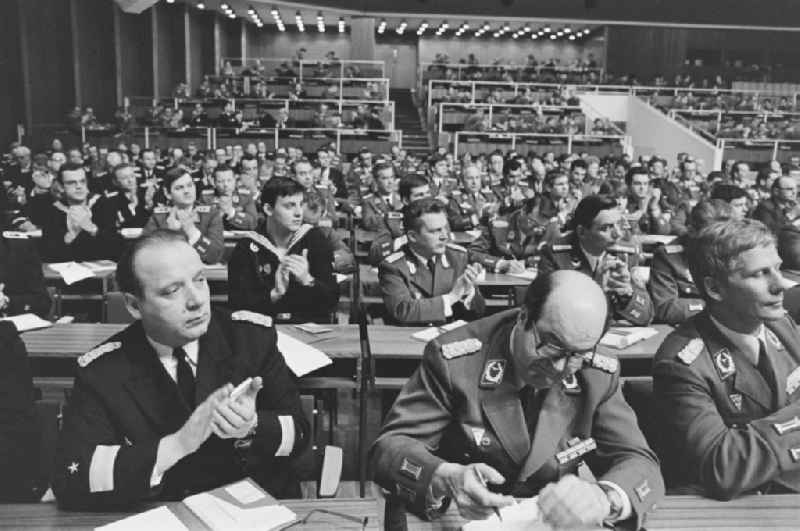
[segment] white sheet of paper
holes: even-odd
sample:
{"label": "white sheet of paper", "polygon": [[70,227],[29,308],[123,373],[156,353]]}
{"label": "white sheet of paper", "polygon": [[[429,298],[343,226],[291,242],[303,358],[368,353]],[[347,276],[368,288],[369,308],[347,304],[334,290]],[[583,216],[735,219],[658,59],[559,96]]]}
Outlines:
{"label": "white sheet of paper", "polygon": [[484,520],[480,520],[470,521],[462,527],[463,531],[549,531],[553,529],[551,525],[541,521],[538,504],[538,497],[525,499],[513,505],[501,508],[500,512],[503,518],[502,521],[494,514]]}
{"label": "white sheet of paper", "polygon": [[265,493],[260,490],[247,481],[241,481],[229,486],[225,489],[229,494],[241,504],[246,505],[261,499],[265,497]]}
{"label": "white sheet of paper", "polygon": [[146,529],[164,531],[188,531],[188,529],[165,505],[157,508],[125,518],[107,525],[96,528],[97,531],[139,531]]}
{"label": "white sheet of paper", "polygon": [[67,285],[70,285],[82,280],[90,278],[94,278],[94,272],[89,268],[76,262],[65,262],[61,263],[53,263],[48,265],[59,274]]}
{"label": "white sheet of paper", "polygon": [[343,282],[351,277],[351,275],[342,274],[338,273],[335,273],[334,276],[337,284],[339,284]]}
{"label": "white sheet of paper", "polygon": [[126,239],[136,239],[141,236],[143,232],[143,228],[122,228],[119,232],[122,237]]}
{"label": "white sheet of paper", "polygon": [[614,348],[623,349],[638,342],[649,338],[657,334],[658,330],[652,327],[613,327],[600,339],[600,344]]}
{"label": "white sheet of paper", "polygon": [[300,377],[320,368],[331,364],[332,360],[322,351],[298,340],[284,333],[278,332],[277,339],[278,347],[282,354],[288,366],[296,376]]}
{"label": "white sheet of paper", "polygon": [[518,273],[508,273],[512,276],[530,280],[534,280],[537,276],[537,270],[533,269],[526,269],[525,271]]}
{"label": "white sheet of paper", "polygon": [[245,509],[237,507],[209,493],[201,493],[187,498],[183,501],[197,517],[213,531],[260,531],[273,529],[286,524],[296,519],[296,514],[286,507],[281,505],[272,505]]}
{"label": "white sheet of paper", "polygon": [[412,334],[413,338],[421,341],[428,342],[445,332],[450,331],[466,324],[466,321],[462,320],[458,320],[451,323],[446,324],[439,327],[430,327]]}
{"label": "white sheet of paper", "polygon": [[0,320],[13,322],[19,332],[24,332],[30,330],[52,326],[51,322],[43,319],[32,313],[26,313],[10,317],[3,318]]}

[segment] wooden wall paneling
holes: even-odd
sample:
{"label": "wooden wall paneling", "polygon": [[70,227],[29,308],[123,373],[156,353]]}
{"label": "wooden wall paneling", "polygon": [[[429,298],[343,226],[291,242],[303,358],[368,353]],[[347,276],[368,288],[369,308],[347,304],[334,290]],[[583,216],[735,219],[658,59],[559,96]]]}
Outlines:
{"label": "wooden wall paneling", "polygon": [[69,0],[73,47],[72,51],[75,82],[76,103],[93,107],[95,113],[101,121],[112,121],[116,103],[116,55],[113,43],[115,39],[114,28],[114,4],[105,0]]}
{"label": "wooden wall paneling", "polygon": [[170,4],[159,3],[151,9],[153,13],[153,50],[154,72],[154,90],[157,96],[164,97],[171,95],[177,84],[185,80],[185,48],[183,4]]}
{"label": "wooden wall paneling", "polygon": [[118,35],[120,54],[119,70],[122,97],[152,97],[154,93],[154,73],[152,33],[152,14],[147,12],[137,15],[124,13],[116,7],[117,12],[119,31]]}
{"label": "wooden wall paneling", "polygon": [[187,80],[191,89],[196,89],[202,80],[204,75],[213,74],[215,61],[214,56],[214,12],[189,9],[189,33],[187,58],[190,65],[191,79]]}

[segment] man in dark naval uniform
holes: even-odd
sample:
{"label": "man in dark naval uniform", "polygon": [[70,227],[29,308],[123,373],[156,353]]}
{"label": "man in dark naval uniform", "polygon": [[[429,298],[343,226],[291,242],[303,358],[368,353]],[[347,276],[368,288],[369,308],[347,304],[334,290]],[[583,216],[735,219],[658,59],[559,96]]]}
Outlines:
{"label": "man in dark naval uniform", "polygon": [[[297,388],[277,345],[277,336],[268,316],[245,311],[231,314],[211,312],[209,291],[200,257],[181,233],[161,229],[134,242],[120,259],[116,275],[129,311],[138,321],[77,360],[79,367],[55,458],[54,491],[61,507],[72,509],[106,509],[149,500],[174,500],[250,476],[271,494],[280,497],[295,497],[301,494],[289,460],[307,444],[308,424],[302,413]],[[231,396],[234,386],[252,377],[242,396]]]}
{"label": "man in dark naval uniform", "polygon": [[653,304],[644,283],[637,282],[631,275],[631,268],[639,263],[637,249],[631,244],[621,243],[622,231],[620,226],[622,214],[614,200],[603,196],[591,195],[582,199],[576,208],[572,219],[571,232],[554,243],[544,247],[539,265],[539,274],[546,274],[556,270],[568,269],[577,270],[594,278],[607,295],[613,318],[624,319],[637,326],[649,324],[653,317]]}
{"label": "man in dark naval uniform", "polygon": [[11,316],[30,312],[46,319],[50,311],[51,301],[45,285],[42,268],[42,262],[36,249],[35,242],[24,233],[9,231],[4,231],[0,240],[0,316]]}
{"label": "man in dark naval uniform", "polygon": [[759,221],[744,219],[713,223],[690,240],[687,255],[691,272],[706,303],[706,309],[688,320],[666,338],[656,354],[653,367],[654,387],[658,416],[662,429],[665,469],[674,472],[673,483],[724,501],[745,493],[762,492],[777,493],[800,492],[800,330],[783,308],[783,294],[792,284],[781,275],[781,262],[771,230]]}
{"label": "man in dark naval uniform", "polygon": [[229,303],[232,309],[244,309],[263,313],[283,322],[329,322],[338,301],[339,290],[333,275],[333,250],[321,230],[303,222],[304,188],[296,181],[282,177],[274,177],[262,188],[261,201],[267,218],[260,230],[251,232],[236,245],[229,262]]}
{"label": "man in dark naval uniform", "polygon": [[405,502],[412,512],[432,519],[446,510],[451,499],[465,518],[478,519],[489,517],[493,509],[513,503],[513,497],[539,496],[538,502],[545,519],[558,528],[598,526],[603,522],[634,530],[641,527],[644,516],[664,494],[658,462],[638,427],[635,415],[621,395],[618,360],[594,352],[606,324],[606,299],[592,279],[571,270],[540,276],[529,286],[522,308],[502,312],[441,335],[426,346],[421,365],[399,394],[370,453],[377,483]]}

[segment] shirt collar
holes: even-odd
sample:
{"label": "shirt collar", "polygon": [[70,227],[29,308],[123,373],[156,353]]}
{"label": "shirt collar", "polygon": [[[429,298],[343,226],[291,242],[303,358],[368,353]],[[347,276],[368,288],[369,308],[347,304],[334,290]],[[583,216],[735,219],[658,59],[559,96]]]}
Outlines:
{"label": "shirt collar", "polygon": [[579,244],[580,249],[583,254],[586,258],[590,266],[592,273],[596,271],[599,264],[600,264],[606,253],[604,250],[600,255],[592,255],[584,248],[582,244]]}
{"label": "shirt collar", "polygon": [[755,365],[757,365],[760,351],[760,346],[759,342],[765,342],[765,325],[762,323],[754,334],[744,334],[733,330],[719,322],[714,316],[709,314],[710,319],[724,337],[736,348],[745,354],[746,357]]}
{"label": "shirt collar", "polygon": [[[174,347],[167,346],[160,343],[147,336],[146,336],[149,343],[153,347],[162,363],[166,360],[172,360]],[[182,346],[182,347],[191,363],[196,367],[198,362],[199,344],[199,340],[194,340]]]}

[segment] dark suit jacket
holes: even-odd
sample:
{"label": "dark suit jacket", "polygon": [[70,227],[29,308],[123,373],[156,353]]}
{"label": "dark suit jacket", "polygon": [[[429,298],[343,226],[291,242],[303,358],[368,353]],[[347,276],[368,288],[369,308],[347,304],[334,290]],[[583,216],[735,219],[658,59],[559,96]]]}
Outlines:
{"label": "dark suit jacket", "polygon": [[43,260],[47,262],[83,261],[117,258],[114,254],[115,247],[107,244],[105,231],[100,230],[98,206],[100,202],[99,196],[94,196],[89,200],[89,204],[92,209],[92,222],[99,227],[95,237],[83,230],[69,245],[64,242],[64,237],[67,231],[67,220],[66,207],[60,202],[53,203],[49,208],[42,227],[43,232],[41,244]]}
{"label": "dark suit jacket", "polygon": [[[565,449],[572,437],[596,439],[597,449],[583,457],[597,478],[613,482],[626,492],[632,504],[636,529],[640,528],[644,516],[663,495],[664,488],[657,460],[638,428],[635,415],[623,398],[620,390],[618,366],[603,370],[590,366],[577,371],[575,386],[558,385],[547,391],[532,440],[529,435],[512,364],[507,357],[510,334],[519,310],[509,310],[458,328],[428,343],[420,366],[400,392],[371,451],[371,457],[377,483],[404,500],[412,512],[434,518],[438,513],[427,510],[426,500],[431,479],[436,467],[446,461],[462,463],[484,462],[495,468],[507,479],[505,483],[492,489],[518,496],[531,496],[548,483],[575,472],[581,460],[575,459],[560,465],[555,455]],[[469,339],[478,340],[478,344],[449,355],[446,351],[448,345],[464,344]],[[492,383],[486,378],[493,375],[499,380]]]}
{"label": "dark suit jacket", "polygon": [[233,439],[221,439],[212,434],[198,450],[183,459],[165,473],[158,488],[150,485],[160,439],[180,429],[192,412],[146,338],[140,320],[111,338],[99,349],[80,358],[73,392],[68,406],[55,463],[53,488],[60,506],[70,509],[106,509],[149,500],[179,500],[190,494],[207,490],[250,476],[275,497],[294,497],[299,495],[299,486],[291,469],[290,456],[275,456],[285,434],[281,422],[291,421],[295,427],[294,456],[307,444],[308,422],[303,415],[295,382],[277,348],[275,328],[254,322],[265,318],[213,312],[207,332],[200,339],[196,380],[196,404],[227,382],[236,385],[248,377],[261,376],[265,384],[257,398],[258,427],[249,448],[235,448]]}
{"label": "dark suit jacket", "polygon": [[800,425],[781,433],[777,427],[800,416],[800,386],[795,385],[800,377],[800,337],[797,325],[789,317],[767,324],[767,353],[777,386],[777,396],[751,361],[720,332],[705,311],[690,319],[667,337],[656,354],[653,367],[655,397],[663,432],[665,470],[674,471],[676,484],[688,484],[700,489],[705,495],[725,500],[756,489],[800,492],[800,456],[794,450],[800,447]]}
{"label": "dark suit jacket", "polygon": [[654,322],[670,324],[674,326],[680,324],[703,309],[705,304],[697,288],[689,271],[687,262],[684,252],[684,237],[679,237],[668,245],[659,245],[654,252],[649,277],[648,289],[652,299],[655,312]]}
{"label": "dark suit jacket", "polygon": [[4,283],[4,294],[10,298],[9,306],[1,312],[10,315],[17,315],[23,313],[32,312],[44,318],[48,316],[51,305],[51,300],[45,286],[41,262],[34,241],[23,236],[11,238],[4,236],[0,241],[0,283]]}
{"label": "dark suit jacket", "polygon": [[[224,232],[221,212],[216,207],[207,205],[197,205],[195,209],[196,215],[196,226],[202,235],[194,245],[203,262],[207,264],[218,263],[222,258],[224,250]],[[149,233],[159,229],[167,229],[167,219],[170,213],[169,207],[155,207],[151,216],[144,228],[144,233]]]}

